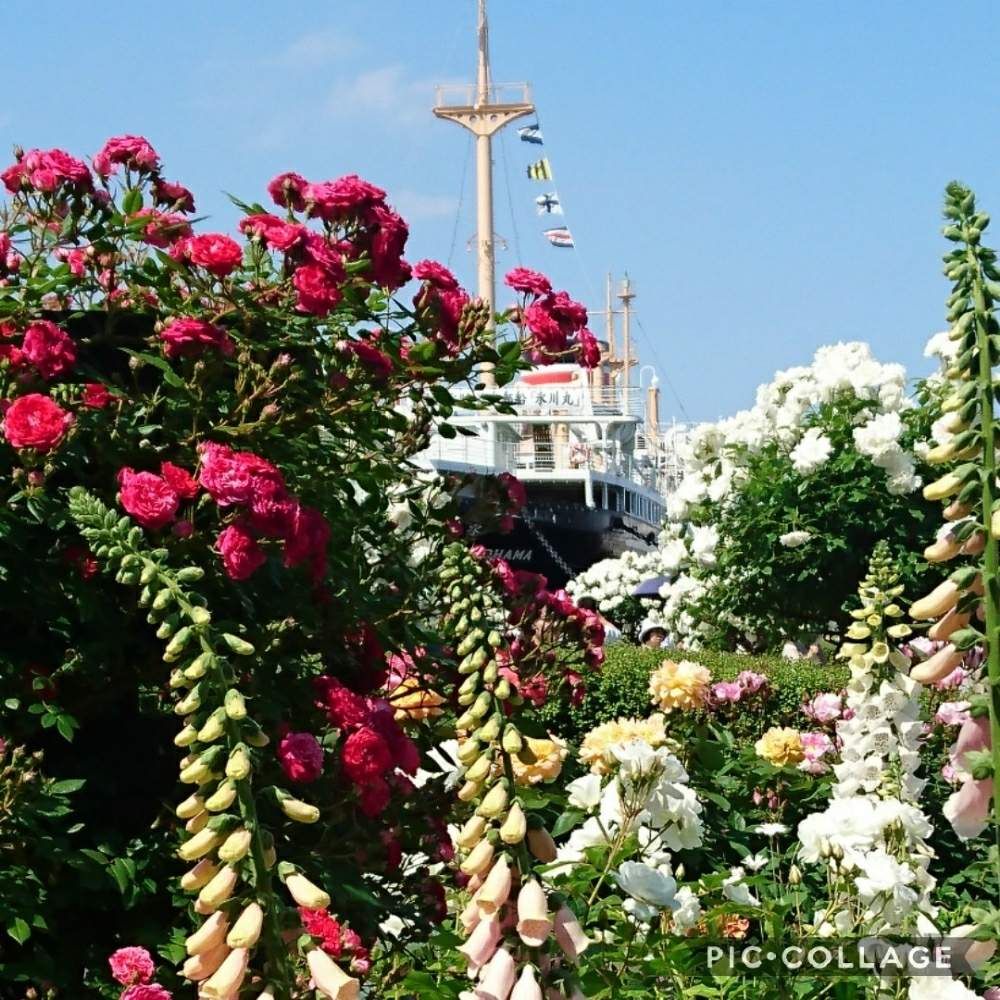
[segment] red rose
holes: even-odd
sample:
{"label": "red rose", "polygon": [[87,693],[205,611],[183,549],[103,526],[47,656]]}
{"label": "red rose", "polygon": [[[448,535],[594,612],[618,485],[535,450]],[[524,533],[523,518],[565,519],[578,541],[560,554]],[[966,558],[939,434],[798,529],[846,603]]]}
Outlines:
{"label": "red rose", "polygon": [[539,297],[550,293],[552,289],[549,279],[540,273],[529,268],[517,267],[508,272],[504,279],[506,285],[516,291]]}
{"label": "red rose", "polygon": [[298,783],[306,783],[314,781],[321,775],[323,767],[323,749],[314,735],[307,732],[288,732],[281,740],[278,746],[277,753],[282,769],[289,780]]}
{"label": "red rose", "polygon": [[282,482],[262,478],[258,478],[249,502],[250,508],[249,521],[254,530],[267,537],[284,538],[292,533],[299,504],[290,495]]}
{"label": "red rose", "polygon": [[284,480],[279,470],[269,462],[250,452],[235,452],[227,446],[205,441],[198,449],[202,464],[198,480],[220,506],[252,503],[255,496],[262,492],[270,496],[276,487],[284,488]]}
{"label": "red rose", "polygon": [[168,461],[164,461],[161,465],[160,473],[163,478],[171,487],[180,499],[187,500],[195,499],[199,491],[199,485],[192,475],[186,470]]}
{"label": "red rose", "polygon": [[160,339],[165,343],[165,352],[168,357],[189,356],[200,354],[207,348],[214,348],[224,356],[231,356],[235,348],[227,332],[221,328],[208,322],[190,317],[178,317],[169,321],[160,332]]}
{"label": "red rose", "polygon": [[308,230],[300,224],[288,223],[273,215],[265,213],[248,216],[240,221],[239,228],[242,233],[258,238],[271,248],[285,253],[302,242]]}
{"label": "red rose", "polygon": [[33,365],[45,379],[52,379],[72,369],[77,357],[75,342],[59,327],[50,321],[40,320],[31,324],[27,329],[24,336],[21,349],[24,358]]}
{"label": "red rose", "polygon": [[169,253],[176,259],[202,267],[218,277],[223,278],[233,272],[242,263],[242,250],[234,240],[223,234],[204,234],[185,238],[174,245]]}
{"label": "red rose", "polygon": [[179,504],[179,499],[176,493],[165,479],[151,472],[137,472],[127,467],[120,470],[118,476],[119,490],[119,500],[122,506],[133,518],[141,526],[151,530],[159,530],[171,522],[176,515]]}
{"label": "red rose", "polygon": [[3,416],[3,432],[6,439],[14,448],[21,449],[29,448],[46,454],[58,446],[76,419],[46,395],[34,393],[19,397],[10,404]]}
{"label": "red rose", "polygon": [[389,804],[391,797],[390,788],[384,779],[377,779],[359,789],[359,808],[364,815],[369,818],[374,818],[381,814]]}
{"label": "red rose", "polygon": [[368,217],[369,223],[372,227],[370,241],[370,255],[371,261],[370,276],[373,283],[393,291],[400,287],[410,279],[411,269],[402,257],[408,237],[408,227],[404,220],[391,209],[383,205],[378,205],[371,210]]}
{"label": "red rose", "polygon": [[323,269],[332,283],[339,284],[346,280],[346,272],[344,266],[344,253],[352,251],[350,245],[342,242],[334,243],[318,233],[306,229],[301,250],[305,263],[313,264]]}
{"label": "red rose", "polygon": [[297,293],[296,308],[300,311],[311,315],[326,316],[342,298],[338,285],[325,269],[316,265],[304,265],[297,268],[293,276],[293,285]]}
{"label": "red rose", "polygon": [[314,581],[318,581],[326,571],[326,549],[330,536],[330,528],[325,518],[318,510],[299,505],[296,509],[291,521],[289,534],[285,537],[284,550],[284,562],[287,567],[294,567],[308,560]]}
{"label": "red rose", "polygon": [[95,170],[103,177],[109,176],[117,165],[124,164],[127,169],[145,172],[155,172],[159,167],[159,157],[148,141],[141,136],[123,135],[108,139],[102,148],[93,158]]}
{"label": "red rose", "polygon": [[393,767],[393,755],[387,742],[380,734],[368,727],[362,727],[351,734],[343,744],[341,755],[342,763],[346,775],[355,784],[363,787],[382,778]]}
{"label": "red rose", "polygon": [[332,724],[342,730],[349,730],[362,726],[369,720],[370,710],[366,698],[343,685],[339,680],[328,676],[322,676],[315,679],[314,684],[317,694],[319,707],[326,711]]}
{"label": "red rose", "polygon": [[274,177],[267,185],[267,189],[274,202],[282,207],[289,207],[301,211],[306,207],[302,194],[308,183],[301,175],[293,172],[285,172]]}
{"label": "red rose", "polygon": [[129,217],[133,220],[143,218],[150,220],[142,232],[142,238],[151,245],[160,248],[166,248],[183,238],[192,236],[192,228],[189,222],[183,215],[173,212],[163,212],[151,207],[144,207]]}
{"label": "red rose", "polygon": [[59,149],[45,151],[34,149],[24,154],[19,161],[0,174],[0,178],[11,193],[17,193],[26,187],[45,192],[52,192],[63,183],[80,191],[90,190],[93,184],[91,173],[86,164]]}
{"label": "red rose", "polygon": [[257,540],[242,524],[234,523],[225,528],[217,538],[216,549],[222,557],[224,569],[229,578],[238,581],[246,580],[266,562],[267,556]]}
{"label": "red rose", "polygon": [[370,344],[363,341],[345,341],[338,345],[343,353],[355,358],[379,380],[386,380],[393,373],[393,362],[390,357]]}
{"label": "red rose", "polygon": [[[336,180],[304,185],[300,192],[308,214],[332,222],[343,222],[360,216],[384,201],[386,192],[355,175],[347,175]],[[298,175],[283,175],[295,177]]]}
{"label": "red rose", "polygon": [[153,189],[154,198],[157,204],[170,207],[180,212],[195,212],[195,204],[193,195],[189,189],[179,183],[169,182],[158,179],[154,182]]}
{"label": "red rose", "polygon": [[508,472],[502,472],[496,477],[507,494],[509,510],[516,513],[524,508],[527,502],[527,496],[524,484],[515,476]]}
{"label": "red rose", "polygon": [[419,280],[427,282],[440,290],[453,290],[459,287],[457,280],[447,267],[437,262],[430,260],[423,260],[413,266],[412,271],[413,277]]}
{"label": "red rose", "polygon": [[582,329],[578,335],[578,344],[581,364],[585,367],[593,369],[597,367],[601,359],[601,352],[599,344],[596,337],[587,329]]}

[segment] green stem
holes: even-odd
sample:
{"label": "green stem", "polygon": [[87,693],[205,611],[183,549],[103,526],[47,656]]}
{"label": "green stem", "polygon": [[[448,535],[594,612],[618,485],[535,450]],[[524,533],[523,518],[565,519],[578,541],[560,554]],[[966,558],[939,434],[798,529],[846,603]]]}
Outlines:
{"label": "green stem", "polygon": [[982,441],[982,513],[986,536],[983,570],[987,670],[990,690],[989,709],[993,764],[993,824],[996,849],[995,866],[999,901],[1000,897],[1000,590],[998,545],[990,529],[996,490],[996,463],[992,365],[990,361],[989,320],[990,310],[987,306],[981,269],[974,247],[969,246],[966,252],[968,263],[973,275],[972,286],[975,312],[976,340],[979,359],[979,394]]}

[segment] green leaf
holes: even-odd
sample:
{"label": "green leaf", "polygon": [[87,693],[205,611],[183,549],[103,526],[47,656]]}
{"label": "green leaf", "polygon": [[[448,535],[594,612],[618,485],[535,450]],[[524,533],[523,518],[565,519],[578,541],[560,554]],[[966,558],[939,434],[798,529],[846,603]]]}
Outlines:
{"label": "green leaf", "polygon": [[17,916],[12,923],[7,926],[7,932],[14,940],[20,944],[24,944],[31,935],[31,926],[22,918]]}
{"label": "green leaf", "polygon": [[125,195],[122,202],[122,210],[125,215],[133,215],[141,208],[143,203],[142,194],[139,189],[129,189]]}
{"label": "green leaf", "polygon": [[163,373],[165,382],[169,385],[176,388],[185,388],[185,383],[164,358],[142,352],[135,351],[127,348],[121,348],[126,354],[158,369]]}
{"label": "green leaf", "polygon": [[55,782],[48,790],[53,794],[62,795],[69,794],[78,790],[85,785],[86,779],[66,779]]}

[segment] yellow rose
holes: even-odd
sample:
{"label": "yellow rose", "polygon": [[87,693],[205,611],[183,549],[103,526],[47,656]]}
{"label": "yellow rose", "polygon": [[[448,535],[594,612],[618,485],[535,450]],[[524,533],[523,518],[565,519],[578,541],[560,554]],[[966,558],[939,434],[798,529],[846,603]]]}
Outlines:
{"label": "yellow rose", "polygon": [[668,713],[676,709],[692,710],[702,707],[708,699],[711,680],[710,671],[703,666],[686,660],[677,661],[665,660],[661,665],[650,677],[649,688],[652,702],[662,710]]}
{"label": "yellow rose", "polygon": [[582,762],[589,765],[592,772],[600,774],[606,773],[608,769],[607,749],[611,746],[636,740],[644,742],[655,748],[663,744],[666,740],[664,717],[661,713],[656,713],[646,719],[621,718],[597,726],[584,737],[579,754]]}
{"label": "yellow rose", "polygon": [[758,755],[765,760],[777,766],[783,766],[796,765],[804,759],[804,752],[800,734],[797,730],[785,727],[772,727],[755,743],[755,749]]}
{"label": "yellow rose", "polygon": [[554,736],[547,739],[525,737],[525,749],[535,758],[533,762],[527,764],[517,755],[510,757],[516,783],[522,785],[527,785],[554,780],[561,772],[563,762],[568,753],[565,742]]}

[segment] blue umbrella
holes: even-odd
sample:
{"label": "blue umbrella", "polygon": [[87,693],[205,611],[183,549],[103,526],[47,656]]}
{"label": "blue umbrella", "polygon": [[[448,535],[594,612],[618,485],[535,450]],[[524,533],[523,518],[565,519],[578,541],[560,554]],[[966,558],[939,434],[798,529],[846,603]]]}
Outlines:
{"label": "blue umbrella", "polygon": [[637,586],[632,593],[633,597],[655,598],[660,596],[659,591],[665,585],[671,582],[669,577],[663,576],[657,576],[644,581]]}

